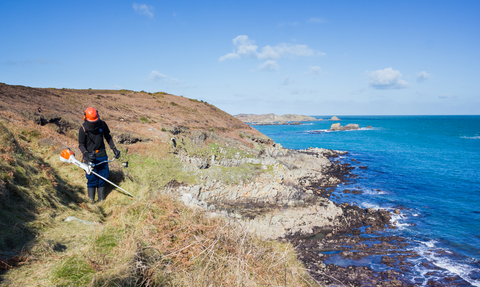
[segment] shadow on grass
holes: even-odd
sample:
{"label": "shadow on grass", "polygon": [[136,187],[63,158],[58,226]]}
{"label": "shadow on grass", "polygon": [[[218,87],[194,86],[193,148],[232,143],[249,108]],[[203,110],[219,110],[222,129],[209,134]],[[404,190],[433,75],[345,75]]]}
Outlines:
{"label": "shadow on grass", "polygon": [[[110,169],[109,173],[109,177],[108,180],[112,182],[121,187],[121,181],[122,183],[125,179],[125,175],[123,171],[121,170],[114,170]],[[107,183],[105,191],[106,191],[106,199],[112,192],[116,192],[116,187],[109,183]]]}
{"label": "shadow on grass", "polygon": [[58,211],[81,208],[77,205],[86,200],[80,195],[85,191],[83,187],[70,184],[64,179],[47,163],[41,158],[33,155],[28,149],[18,144],[14,135],[0,122],[0,149],[1,155],[0,168],[0,284],[5,280],[4,275],[6,271],[22,263],[23,259],[28,257],[29,250],[26,246],[36,238],[40,230],[50,225]]}

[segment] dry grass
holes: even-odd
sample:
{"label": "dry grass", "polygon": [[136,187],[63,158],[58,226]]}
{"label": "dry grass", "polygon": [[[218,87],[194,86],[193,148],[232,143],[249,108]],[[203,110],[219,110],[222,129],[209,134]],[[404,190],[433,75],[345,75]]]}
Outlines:
{"label": "dry grass", "polygon": [[69,257],[57,264],[52,273],[51,282],[56,285],[80,285],[87,283],[92,286],[279,286],[313,286],[296,258],[292,245],[275,242],[264,242],[252,235],[238,222],[213,217],[201,211],[187,208],[167,195],[155,194],[150,199],[127,205],[112,207],[109,220],[98,233],[93,235],[92,244],[81,256]]}
{"label": "dry grass", "polygon": [[[251,234],[238,222],[198,210],[188,208],[175,199],[161,193],[165,185],[174,180],[181,183],[196,183],[198,173],[186,171],[177,156],[172,153],[168,133],[160,131],[163,126],[177,126],[190,121],[192,128],[224,130],[223,135],[212,134],[213,141],[196,146],[185,137],[186,149],[200,156],[234,157],[238,151],[225,147],[243,143],[243,150],[257,145],[248,140],[250,136],[259,134],[209,104],[166,94],[137,93],[129,91],[84,91],[22,88],[0,85],[0,103],[8,108],[0,112],[0,174],[0,213],[0,257],[6,261],[0,263],[0,269],[5,262],[15,267],[0,275],[0,285],[13,286],[313,286],[290,244],[271,241],[263,241]],[[78,155],[75,119],[85,107],[94,104],[106,109],[101,117],[108,119],[112,130],[132,131],[153,140],[129,145],[117,145],[122,152],[122,161],[129,161],[129,169],[123,169],[118,161],[111,164],[111,180],[139,197],[138,202],[114,191],[100,204],[89,204],[86,194],[84,171],[74,166],[62,163],[57,159],[61,150],[70,146]],[[34,123],[35,114],[15,112],[22,109],[35,109],[40,102],[45,112],[50,110],[60,115],[65,124],[57,125],[52,123],[41,126]],[[91,225],[63,221],[69,215],[97,223]],[[241,170],[240,177],[245,178],[253,171]],[[150,119],[150,124],[139,121],[142,116]],[[208,175],[213,177],[217,171],[224,169],[210,170]],[[10,99],[2,98],[7,92],[12,92]],[[54,105],[62,100],[65,106]],[[203,123],[198,113],[206,117]],[[163,106],[156,101],[168,103]]]}

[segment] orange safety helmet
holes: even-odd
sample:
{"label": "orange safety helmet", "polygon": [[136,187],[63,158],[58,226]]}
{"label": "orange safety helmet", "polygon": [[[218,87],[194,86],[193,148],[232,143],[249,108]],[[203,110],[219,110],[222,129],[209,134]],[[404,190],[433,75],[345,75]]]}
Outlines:
{"label": "orange safety helmet", "polygon": [[83,119],[88,121],[93,122],[97,121],[99,118],[99,116],[97,110],[92,107],[89,107],[85,110]]}

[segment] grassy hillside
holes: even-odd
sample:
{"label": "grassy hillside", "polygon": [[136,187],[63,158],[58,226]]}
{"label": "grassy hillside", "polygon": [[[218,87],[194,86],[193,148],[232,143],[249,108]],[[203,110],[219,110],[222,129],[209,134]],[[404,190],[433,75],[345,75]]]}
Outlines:
{"label": "grassy hillside", "polygon": [[[253,179],[262,172],[269,172],[250,164],[228,168],[219,166],[206,169],[193,168],[181,161],[176,151],[180,150],[190,156],[205,160],[214,156],[218,159],[233,158],[238,154],[254,157],[269,139],[226,113],[207,103],[163,93],[150,94],[145,92],[53,89],[40,89],[0,84],[0,249],[0,285],[33,286],[282,286],[309,286],[313,284],[299,262],[290,244],[270,241],[265,242],[250,234],[239,222],[197,209],[192,209],[163,192],[166,186],[194,184],[205,177],[234,184]],[[73,165],[61,163],[58,159],[61,150],[70,146],[78,155],[77,138],[83,112],[88,105],[99,109],[101,118],[107,122],[122,153],[121,159],[112,163],[110,179],[140,198],[134,200],[109,188],[108,200],[99,204],[90,203],[86,195],[86,182],[83,171]],[[129,168],[123,168],[120,162],[129,162]],[[83,220],[65,221],[70,216]],[[171,137],[176,139],[176,148],[172,144]],[[39,105],[43,108],[41,114],[36,110]]]}

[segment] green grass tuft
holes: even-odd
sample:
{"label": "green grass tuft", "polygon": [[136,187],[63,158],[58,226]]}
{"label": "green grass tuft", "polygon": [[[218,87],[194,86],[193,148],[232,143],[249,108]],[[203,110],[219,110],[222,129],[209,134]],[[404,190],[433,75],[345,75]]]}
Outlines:
{"label": "green grass tuft", "polygon": [[77,256],[68,257],[53,268],[50,280],[57,286],[87,286],[91,282],[93,277],[95,273],[95,269],[91,265],[87,263],[87,259],[81,257],[77,255]]}

